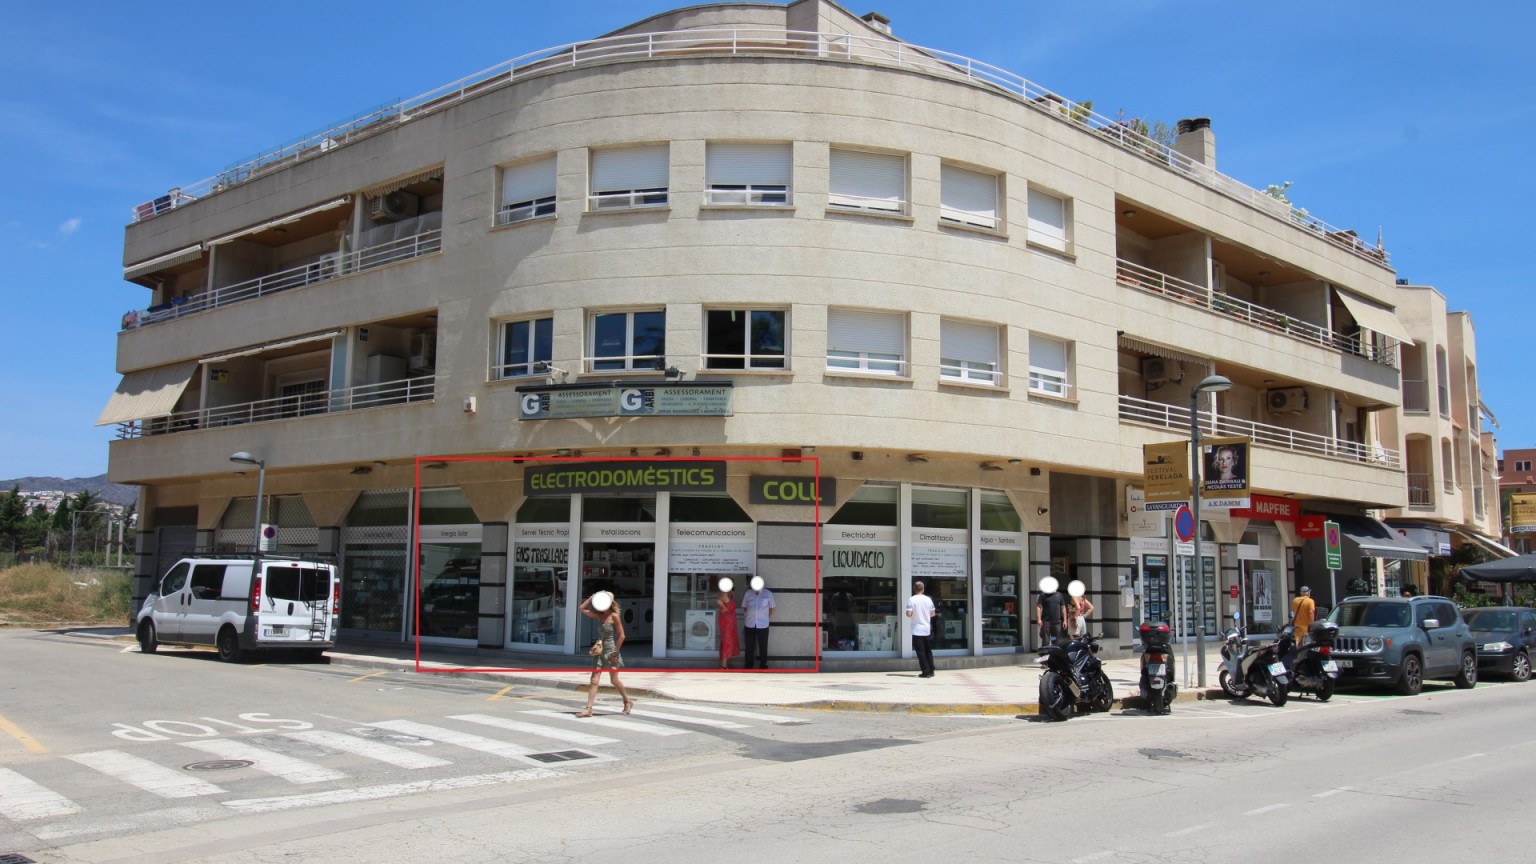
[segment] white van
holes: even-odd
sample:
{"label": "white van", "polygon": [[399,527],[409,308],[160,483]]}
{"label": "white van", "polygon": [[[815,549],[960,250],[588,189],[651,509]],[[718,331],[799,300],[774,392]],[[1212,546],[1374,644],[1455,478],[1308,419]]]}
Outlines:
{"label": "white van", "polygon": [[154,653],[160,644],[214,646],[224,661],[237,662],[247,651],[276,649],[305,651],[316,658],[333,646],[339,619],[339,581],[335,565],[314,560],[271,556],[226,555],[183,558],[164,575],[137,615],[137,638],[143,653]]}

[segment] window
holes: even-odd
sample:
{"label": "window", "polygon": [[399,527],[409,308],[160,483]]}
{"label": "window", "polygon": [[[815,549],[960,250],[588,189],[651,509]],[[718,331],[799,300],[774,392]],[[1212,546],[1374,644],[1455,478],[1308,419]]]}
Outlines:
{"label": "window", "polygon": [[835,371],[854,371],[898,376],[906,374],[906,320],[904,314],[838,309],[828,309],[828,346],[827,369]]}
{"label": "window", "polygon": [[304,416],[325,413],[327,409],[327,388],[325,379],[314,379],[307,381],[284,384],[280,387],[281,403],[279,417],[287,417]]}
{"label": "window", "polygon": [[891,213],[906,213],[906,161],[902,156],[849,150],[831,149],[830,154],[829,205],[835,208]]}
{"label": "window", "polygon": [[1449,378],[1446,350],[1442,347],[1437,346],[1436,351],[1437,375],[1437,390],[1439,405],[1439,413],[1444,418],[1450,418],[1451,414]]}
{"label": "window", "polygon": [[669,151],[666,144],[593,151],[590,171],[591,209],[623,209],[666,205],[668,201]]}
{"label": "window", "polygon": [[994,230],[998,228],[999,222],[997,217],[999,180],[997,176],[944,164],[941,168],[941,220]]}
{"label": "window", "polygon": [[1031,187],[1028,192],[1029,242],[1065,253],[1069,245],[1069,234],[1070,208],[1067,200]]}
{"label": "window", "polygon": [[1516,460],[1514,464],[1515,466],[1515,471],[1532,471],[1532,464],[1531,460]]}
{"label": "window", "polygon": [[782,310],[760,310],[727,309],[706,311],[705,367],[712,369],[785,369],[785,326],[786,312]]}
{"label": "window", "polygon": [[999,330],[997,326],[941,319],[940,374],[942,378],[993,385],[1000,383],[999,360]]}
{"label": "window", "polygon": [[746,205],[779,206],[788,204],[792,169],[790,144],[710,143],[706,150],[707,203],[714,205]]}
{"label": "window", "polygon": [[656,369],[665,365],[665,310],[646,310],[639,311],[595,313],[590,320],[589,343],[591,350],[589,369],[593,371],[627,371]]}
{"label": "window", "polygon": [[550,156],[506,168],[503,173],[501,205],[497,215],[498,225],[555,215],[556,167],[555,155]]}
{"label": "window", "polygon": [[506,322],[501,325],[499,363],[495,368],[493,377],[498,380],[535,374],[541,371],[534,366],[541,362],[547,364],[551,359],[552,332],[553,318],[546,317],[534,319]]}
{"label": "window", "polygon": [[1066,341],[1039,334],[1031,334],[1029,345],[1029,389],[1034,392],[1063,397],[1069,395],[1069,379],[1068,375],[1069,345]]}

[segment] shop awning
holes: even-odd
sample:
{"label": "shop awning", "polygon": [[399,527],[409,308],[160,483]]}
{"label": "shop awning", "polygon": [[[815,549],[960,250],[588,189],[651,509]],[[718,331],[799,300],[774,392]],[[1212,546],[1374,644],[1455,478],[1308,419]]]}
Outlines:
{"label": "shop awning", "polygon": [[1493,539],[1477,533],[1458,529],[1456,533],[1466,540],[1485,549],[1499,559],[1515,557],[1519,555],[1517,551]]}
{"label": "shop awning", "polygon": [[391,192],[419,182],[442,178],[444,168],[440,166],[431,169],[395,179],[363,190],[362,195],[367,198],[378,198]]}
{"label": "shop awning", "polygon": [[339,207],[345,204],[350,200],[350,196],[344,195],[336,199],[301,211],[290,214],[222,236],[209,242],[209,246],[219,245],[236,239],[258,233],[280,226],[292,223],[310,215]]}
{"label": "shop awning", "polygon": [[173,252],[151,259],[124,267],[123,276],[124,280],[128,281],[145,276],[166,268],[199,260],[203,253],[203,246],[199,243],[181,250]]}
{"label": "shop awning", "polygon": [[1421,525],[1394,523],[1387,523],[1388,528],[1394,531],[1401,537],[1425,550],[1427,554],[1433,557],[1450,556],[1452,549],[1450,533],[1443,529]]}
{"label": "shop awning", "polygon": [[1357,545],[1362,553],[1377,558],[1416,560],[1428,560],[1428,554],[1424,549],[1401,537],[1381,521],[1373,518],[1350,516],[1331,516],[1332,521],[1337,522],[1344,537]]}
{"label": "shop awning", "polygon": [[276,350],[334,338],[345,331],[338,329],[320,333],[274,342],[203,358],[198,363],[207,364],[226,361],[232,359],[260,354]]}
{"label": "shop awning", "polygon": [[1336,294],[1360,326],[1408,344],[1413,343],[1413,337],[1399,320],[1394,311],[1389,308],[1336,289]]}
{"label": "shop awning", "polygon": [[171,414],[197,368],[195,360],[173,365],[126,373],[95,425],[99,426],[144,419]]}
{"label": "shop awning", "polygon": [[1144,354],[1202,366],[1208,368],[1212,368],[1212,361],[1206,357],[1201,357],[1159,344],[1128,337],[1121,335],[1118,340],[1119,347],[1140,352]]}

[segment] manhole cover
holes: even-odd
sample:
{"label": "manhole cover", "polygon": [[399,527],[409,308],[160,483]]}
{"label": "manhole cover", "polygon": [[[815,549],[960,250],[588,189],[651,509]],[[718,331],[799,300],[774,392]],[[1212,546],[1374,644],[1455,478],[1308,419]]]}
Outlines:
{"label": "manhole cover", "polygon": [[184,770],[207,771],[229,770],[250,767],[254,762],[247,760],[210,760],[201,762],[192,763],[184,766]]}
{"label": "manhole cover", "polygon": [[923,801],[907,799],[894,799],[884,798],[857,805],[854,809],[859,812],[878,815],[891,814],[900,814],[921,812],[925,805]]}
{"label": "manhole cover", "polygon": [[1142,748],[1138,752],[1150,759],[1157,760],[1186,760],[1191,758],[1187,753],[1180,751],[1157,748]]}
{"label": "manhole cover", "polygon": [[0,853],[0,864],[35,864],[35,860],[18,853],[9,852],[11,853]]}
{"label": "manhole cover", "polygon": [[528,758],[547,763],[552,763],[596,758],[592,754],[577,750],[568,750],[543,753],[530,754]]}

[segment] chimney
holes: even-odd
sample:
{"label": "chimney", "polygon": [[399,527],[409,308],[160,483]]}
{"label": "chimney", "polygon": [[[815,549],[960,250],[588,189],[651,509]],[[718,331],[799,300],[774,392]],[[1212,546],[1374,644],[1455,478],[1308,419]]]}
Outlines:
{"label": "chimney", "polygon": [[1175,151],[1208,168],[1214,170],[1216,166],[1216,154],[1214,136],[1210,128],[1210,119],[1205,117],[1181,119],[1176,124],[1177,135],[1173,147]]}
{"label": "chimney", "polygon": [[871,11],[861,18],[874,29],[886,35],[892,35],[892,31],[890,27],[890,18],[878,12]]}

